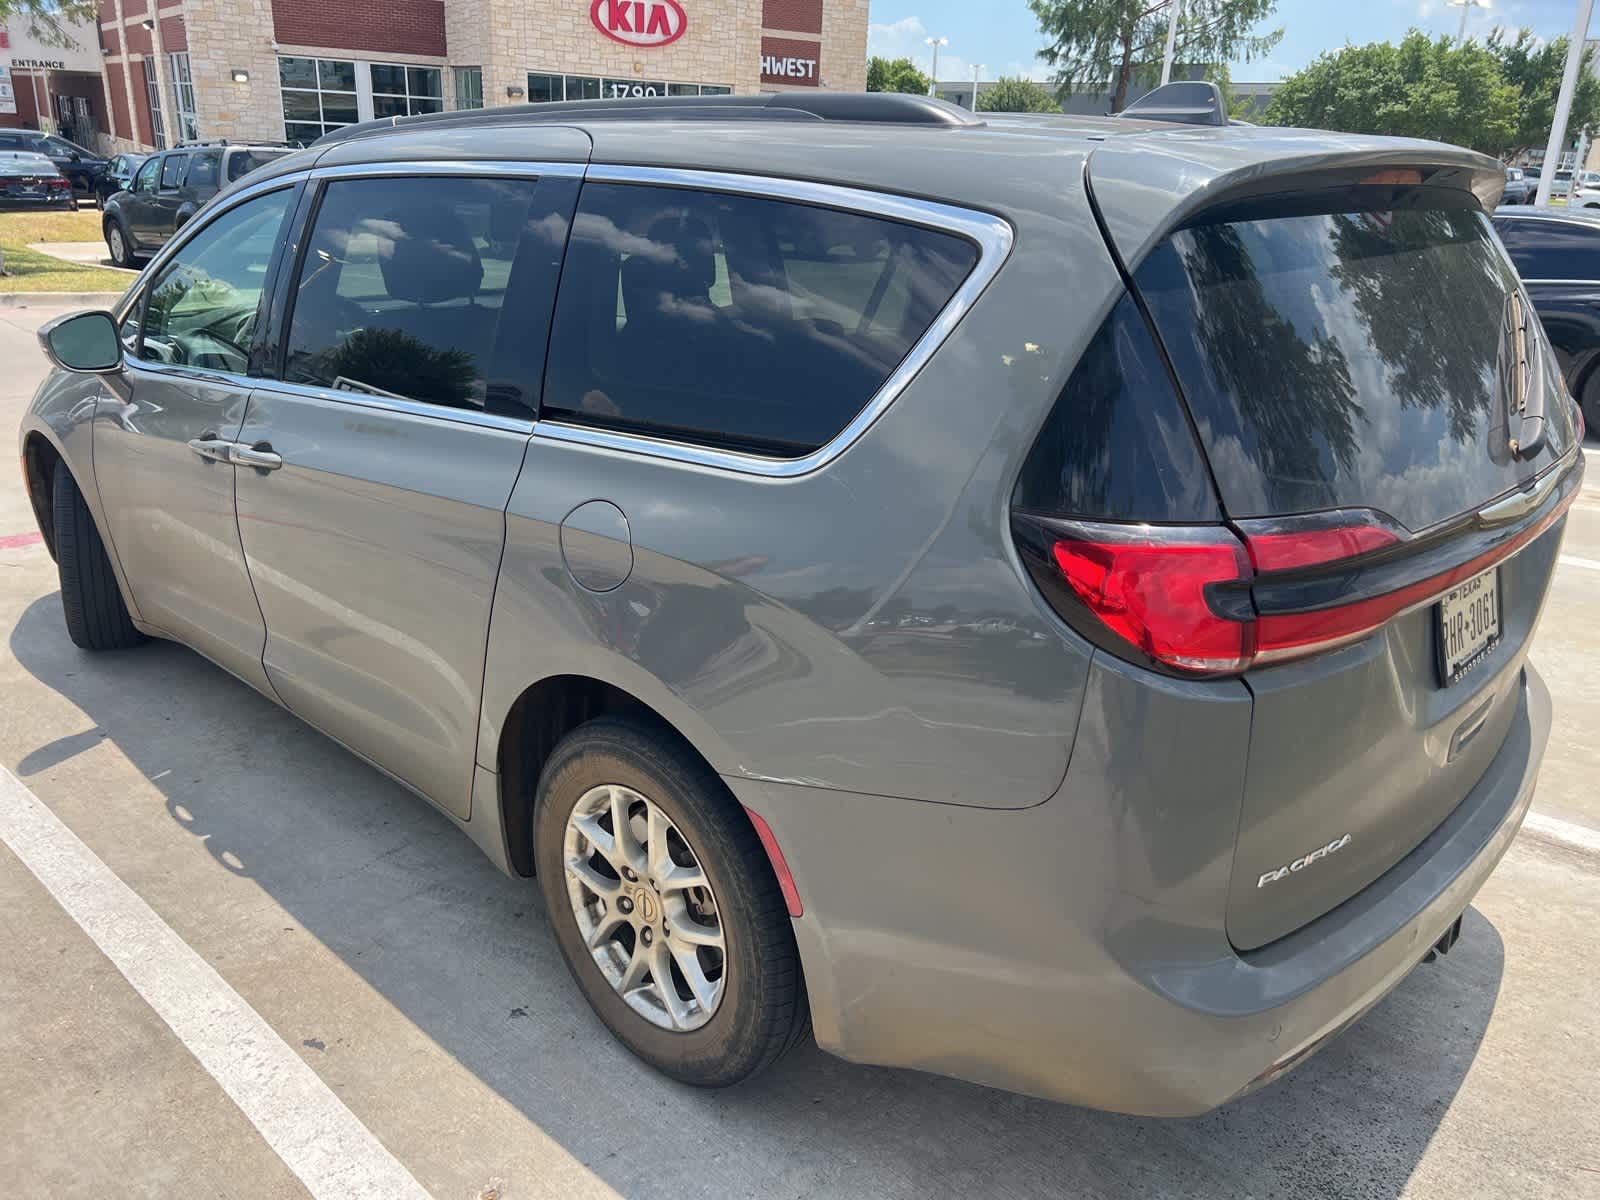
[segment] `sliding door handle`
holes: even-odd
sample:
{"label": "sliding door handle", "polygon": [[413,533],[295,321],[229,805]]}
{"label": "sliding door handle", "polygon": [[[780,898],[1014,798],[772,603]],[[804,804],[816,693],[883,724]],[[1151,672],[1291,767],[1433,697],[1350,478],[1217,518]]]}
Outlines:
{"label": "sliding door handle", "polygon": [[190,449],[204,459],[211,461],[227,462],[231,461],[231,453],[235,444],[220,438],[214,433],[208,432],[198,438],[190,439],[187,444]]}
{"label": "sliding door handle", "polygon": [[282,456],[273,451],[269,442],[260,442],[253,446],[247,446],[237,443],[233,444],[230,458],[236,465],[248,466],[265,471],[276,470],[283,466]]}

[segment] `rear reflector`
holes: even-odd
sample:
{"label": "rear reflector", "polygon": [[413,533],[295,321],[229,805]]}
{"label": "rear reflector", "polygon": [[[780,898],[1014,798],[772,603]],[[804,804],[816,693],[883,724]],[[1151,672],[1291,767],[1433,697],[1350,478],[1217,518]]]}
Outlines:
{"label": "rear reflector", "polygon": [[746,807],[746,811],[765,850],[776,875],[790,917],[797,918],[803,916],[804,909],[797,886],[785,857],[769,824],[755,811]]}
{"label": "rear reflector", "polygon": [[[1394,530],[1366,521],[1284,531],[1235,533],[1225,527],[1172,527],[1070,522],[1041,522],[1054,568],[1095,623],[1160,665],[1190,675],[1226,675],[1323,652],[1365,637],[1404,612],[1432,602],[1451,589],[1521,550],[1561,519],[1577,492],[1573,489],[1539,521],[1491,549],[1447,569],[1374,596],[1303,611],[1257,613],[1257,587],[1324,577],[1331,571],[1364,570],[1390,557],[1371,558],[1403,540]],[[1070,624],[1082,620],[1081,614],[1061,611]],[[1113,648],[1116,643],[1092,634],[1092,639]]]}

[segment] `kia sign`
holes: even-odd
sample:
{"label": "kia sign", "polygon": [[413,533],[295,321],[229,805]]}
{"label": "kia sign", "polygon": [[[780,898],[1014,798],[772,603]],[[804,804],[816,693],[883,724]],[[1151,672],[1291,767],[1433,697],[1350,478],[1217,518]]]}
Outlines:
{"label": "kia sign", "polygon": [[821,86],[820,69],[820,42],[795,39],[764,37],[761,43],[761,72],[760,79],[762,83],[814,88]]}
{"label": "kia sign", "polygon": [[597,29],[611,39],[630,46],[650,48],[668,45],[684,35],[687,23],[685,9],[675,0],[593,0],[590,10],[591,20]]}

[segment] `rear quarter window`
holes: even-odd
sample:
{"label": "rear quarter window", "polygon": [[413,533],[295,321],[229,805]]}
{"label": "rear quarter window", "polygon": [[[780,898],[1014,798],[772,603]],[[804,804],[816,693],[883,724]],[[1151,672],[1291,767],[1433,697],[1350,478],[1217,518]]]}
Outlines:
{"label": "rear quarter window", "polygon": [[760,197],[635,185],[589,184],[583,190],[557,300],[543,410],[570,421],[779,457],[801,457],[831,440],[865,407],[951,299],[978,260],[977,247],[958,235],[868,215]]}
{"label": "rear quarter window", "polygon": [[286,155],[290,151],[256,150],[237,150],[230,154],[227,161],[227,181],[233,182],[269,162]]}

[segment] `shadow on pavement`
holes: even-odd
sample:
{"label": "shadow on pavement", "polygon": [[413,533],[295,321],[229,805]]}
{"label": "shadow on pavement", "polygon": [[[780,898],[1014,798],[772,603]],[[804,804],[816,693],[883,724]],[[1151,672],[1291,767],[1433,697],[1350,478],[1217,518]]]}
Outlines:
{"label": "shadow on pavement", "polygon": [[[1487,919],[1469,909],[1459,946],[1439,965],[1422,967],[1356,1026],[1282,1082],[1207,1117],[1182,1122],[1133,1119],[1045,1103],[918,1073],[854,1066],[808,1046],[741,1089],[708,1094],[667,1082],[630,1058],[595,1020],[565,972],[532,881],[505,879],[433,809],[193,653],[165,642],[113,655],[82,655],[67,642],[55,593],[32,603],[14,629],[10,649],[28,672],[81,708],[95,728],[32,749],[19,765],[22,776],[43,771],[106,737],[163,793],[169,814],[232,871],[249,877],[427,1035],[617,1190],[628,1196],[747,1195],[943,1196],[948,1195],[1393,1197],[1400,1195],[1470,1067],[1494,1007],[1503,971],[1503,943]],[[657,1150],[630,1154],[631,1127]],[[281,1030],[292,1045],[326,1031]]]}

